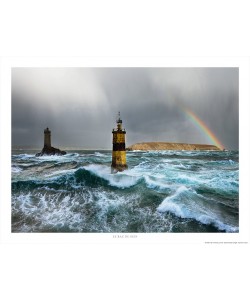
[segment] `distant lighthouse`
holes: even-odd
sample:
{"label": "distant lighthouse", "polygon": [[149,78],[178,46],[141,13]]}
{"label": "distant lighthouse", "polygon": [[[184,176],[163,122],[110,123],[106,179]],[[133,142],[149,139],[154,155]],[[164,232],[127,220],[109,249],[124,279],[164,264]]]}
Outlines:
{"label": "distant lighthouse", "polygon": [[51,132],[48,127],[45,129],[44,130],[44,146],[41,152],[36,154],[37,157],[47,155],[65,155],[66,153],[65,151],[61,151],[60,149],[52,147],[51,144]]}
{"label": "distant lighthouse", "polygon": [[52,148],[51,147],[51,132],[48,127],[44,130],[44,147]]}
{"label": "distant lighthouse", "polygon": [[113,138],[113,144],[112,159],[111,172],[114,173],[122,171],[128,168],[127,164],[126,163],[126,156],[125,141],[125,137],[126,133],[125,129],[122,129],[122,121],[120,117],[120,113],[119,111],[118,116],[118,117],[116,121],[117,125],[117,128],[112,130]]}

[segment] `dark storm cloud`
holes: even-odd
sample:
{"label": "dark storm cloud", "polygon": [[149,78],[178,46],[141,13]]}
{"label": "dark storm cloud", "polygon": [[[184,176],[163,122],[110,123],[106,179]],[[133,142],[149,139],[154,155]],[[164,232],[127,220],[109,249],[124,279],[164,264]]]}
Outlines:
{"label": "dark storm cloud", "polygon": [[42,147],[43,141],[43,129],[48,126],[52,131],[52,145],[61,146],[92,148],[111,148],[111,132],[115,124],[116,113],[120,110],[124,126],[127,131],[127,145],[142,141],[163,141],[201,143],[210,143],[207,138],[188,118],[183,111],[184,107],[189,109],[202,119],[228,149],[238,149],[238,116],[239,112],[238,83],[238,68],[90,68],[40,68],[13,68],[12,73],[12,145],[32,145]]}

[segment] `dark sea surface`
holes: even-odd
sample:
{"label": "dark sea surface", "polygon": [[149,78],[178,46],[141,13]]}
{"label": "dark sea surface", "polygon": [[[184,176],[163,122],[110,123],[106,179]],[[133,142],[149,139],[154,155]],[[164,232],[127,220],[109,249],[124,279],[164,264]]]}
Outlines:
{"label": "dark sea surface", "polygon": [[35,157],[35,151],[12,151],[12,232],[139,232],[239,232],[239,158],[238,151],[139,151],[127,152],[127,161],[129,169],[121,173],[111,174],[111,151],[70,151],[64,156],[53,156]]}

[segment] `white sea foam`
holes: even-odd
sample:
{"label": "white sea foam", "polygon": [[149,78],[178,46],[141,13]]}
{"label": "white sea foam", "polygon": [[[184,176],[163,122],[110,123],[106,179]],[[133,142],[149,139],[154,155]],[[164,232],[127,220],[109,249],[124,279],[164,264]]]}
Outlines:
{"label": "white sea foam", "polygon": [[98,152],[93,153],[96,155],[94,156],[101,157],[106,157],[106,155],[102,153]]}
{"label": "white sea foam", "polygon": [[104,191],[98,192],[99,191],[95,192],[95,196],[98,200],[98,204],[102,212],[102,214],[106,211],[107,211],[109,207],[117,207],[129,201],[129,199],[122,196],[118,196],[117,193],[113,192],[108,192]]}
{"label": "white sea foam", "polygon": [[169,189],[171,186],[171,185],[167,183],[165,176],[154,176],[143,175],[144,179],[148,188],[153,188],[153,189],[157,188],[161,190],[165,189]]}
{"label": "white sea foam", "polygon": [[23,170],[21,168],[16,166],[12,166],[11,171],[13,173],[19,173]]}
{"label": "white sea foam", "polygon": [[43,176],[48,177],[53,177],[54,179],[58,177],[60,177],[60,175],[68,174],[72,174],[77,170],[73,169],[69,169],[65,170],[61,170],[55,171],[49,174],[46,174]]}
{"label": "white sea foam", "polygon": [[[188,193],[196,194],[196,193],[188,189],[184,186],[180,186],[173,195],[166,197],[160,205],[158,206],[157,211],[162,212],[160,213],[166,212],[170,212],[179,217],[183,218],[194,219],[206,225],[211,224],[215,226],[220,230],[224,230],[228,232],[238,232],[238,227],[229,225],[225,223],[225,220],[220,220],[220,214],[217,214],[215,210],[208,209],[207,207],[202,206],[202,203],[197,203],[194,199],[194,197],[189,197]],[[181,194],[185,193],[185,197]]]}
{"label": "white sea foam", "polygon": [[41,156],[35,158],[38,160],[43,161],[63,161],[68,159],[72,159],[69,157],[68,157],[61,155],[63,156],[57,155],[45,155]]}
{"label": "white sea foam", "polygon": [[111,171],[110,167],[99,165],[94,165],[92,164],[83,168],[85,169],[104,179],[108,181],[111,186],[119,187],[120,188],[127,188],[132,186],[136,184],[140,178],[139,178],[135,176],[131,175],[129,171],[124,171],[120,173],[111,174]]}
{"label": "white sea foam", "polygon": [[182,193],[187,191],[188,189],[184,186],[180,186],[177,190],[173,195],[169,196],[163,200],[163,202],[159,205],[160,206],[156,209],[160,212],[170,211],[182,217],[181,212],[179,205],[178,206],[175,202],[171,202],[173,201]]}

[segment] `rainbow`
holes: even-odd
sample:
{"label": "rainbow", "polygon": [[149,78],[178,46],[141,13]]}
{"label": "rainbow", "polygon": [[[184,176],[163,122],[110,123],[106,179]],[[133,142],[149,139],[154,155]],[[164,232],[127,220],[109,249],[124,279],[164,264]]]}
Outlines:
{"label": "rainbow", "polygon": [[182,108],[184,112],[189,118],[195,126],[201,130],[208,138],[212,143],[222,150],[225,149],[224,145],[221,143],[215,135],[201,119],[190,110],[186,108],[182,107]]}

